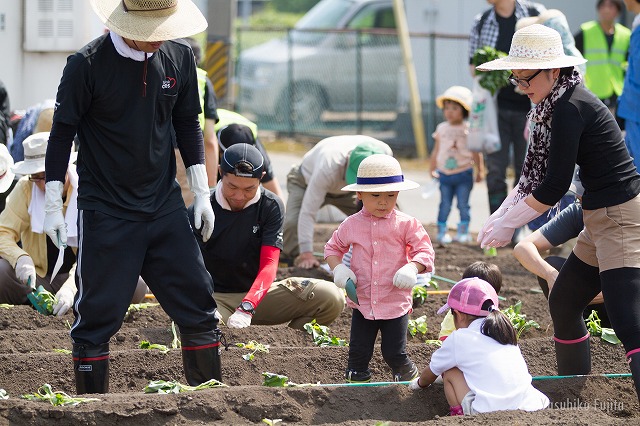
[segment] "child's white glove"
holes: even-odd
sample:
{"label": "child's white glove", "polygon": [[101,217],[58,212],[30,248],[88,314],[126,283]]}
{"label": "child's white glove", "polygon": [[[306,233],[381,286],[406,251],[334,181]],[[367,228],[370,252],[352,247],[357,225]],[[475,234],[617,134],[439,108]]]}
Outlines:
{"label": "child's white glove", "polygon": [[348,279],[351,279],[357,285],[357,279],[355,273],[349,268],[345,264],[340,263],[335,267],[333,271],[334,283],[340,288],[345,288]]}
{"label": "child's white glove", "polygon": [[410,390],[414,390],[415,391],[425,389],[429,386],[422,387],[419,383],[420,377],[419,375],[418,377],[414,379],[410,382],[408,386]]}
{"label": "child's white glove", "polygon": [[394,276],[393,281],[393,285],[401,289],[411,289],[415,286],[417,282],[417,278],[418,270],[416,266],[412,262],[405,265],[398,270]]}

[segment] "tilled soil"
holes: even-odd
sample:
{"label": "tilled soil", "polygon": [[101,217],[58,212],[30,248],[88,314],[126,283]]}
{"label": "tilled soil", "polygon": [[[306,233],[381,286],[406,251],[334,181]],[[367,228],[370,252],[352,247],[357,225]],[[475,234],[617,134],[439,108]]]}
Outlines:
{"label": "tilled soil", "polygon": [[[180,350],[170,350],[166,355],[154,350],[138,349],[141,340],[167,345],[172,341],[171,320],[159,306],[132,313],[111,341],[110,394],[95,396],[101,400],[72,407],[55,407],[46,402],[26,401],[20,395],[34,392],[45,383],[70,394],[75,392],[71,356],[54,350],[72,348],[67,329],[74,316],[70,313],[62,318],[41,316],[28,306],[17,306],[9,309],[0,308],[0,387],[7,391],[9,398],[0,401],[0,424],[88,424],[98,425],[183,424],[252,424],[281,419],[281,424],[327,424],[372,425],[387,421],[395,425],[415,423],[482,425],[487,424],[623,424],[640,422],[638,401],[631,378],[608,378],[595,375],[609,373],[629,373],[622,347],[609,344],[596,337],[591,337],[593,376],[586,378],[550,378],[534,380],[534,385],[549,396],[553,404],[551,409],[531,413],[507,411],[462,418],[450,418],[441,385],[434,385],[425,391],[413,392],[403,385],[369,386],[342,386],[348,348],[343,347],[316,347],[308,333],[283,326],[253,326],[242,330],[222,328],[229,347],[222,352],[223,380],[229,387],[170,395],[146,394],[142,391],[150,380],[175,380],[185,383]],[[504,276],[502,308],[522,301],[522,312],[540,324],[540,328],[527,331],[521,336],[520,345],[533,377],[554,376],[556,371],[551,322],[545,298],[537,289],[537,280],[512,257],[510,249],[504,248],[491,260],[500,267]],[[420,368],[426,367],[435,346],[424,341],[437,338],[441,317],[435,313],[446,300],[446,295],[434,295],[413,310],[412,319],[426,315],[429,329],[426,335],[409,338],[407,352]],[[484,257],[479,247],[454,244],[436,248],[436,274],[447,279],[458,280],[467,265]],[[264,371],[285,375],[294,383],[320,385],[270,389],[261,385]],[[372,381],[391,381],[391,374],[377,349],[371,364]],[[330,335],[349,340],[350,311],[346,308],[340,318],[330,325]],[[235,345],[252,340],[269,346],[269,353],[258,353],[252,362],[241,357],[250,352]],[[326,276],[323,270],[305,271],[294,268],[280,268],[277,276]],[[326,241],[334,225],[318,226],[316,241]],[[452,285],[441,280],[440,289],[448,289]],[[322,242],[315,249],[322,252]]]}

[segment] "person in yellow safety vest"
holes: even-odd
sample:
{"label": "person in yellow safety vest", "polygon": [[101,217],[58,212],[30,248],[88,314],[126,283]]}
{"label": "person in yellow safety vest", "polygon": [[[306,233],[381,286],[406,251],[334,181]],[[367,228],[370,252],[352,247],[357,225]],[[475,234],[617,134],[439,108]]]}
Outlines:
{"label": "person in yellow safety vest", "polygon": [[[217,109],[219,120],[215,125],[215,131],[219,145],[219,155],[221,156],[226,149],[235,144],[240,143],[246,143],[255,146],[260,152],[264,160],[264,165],[263,169],[265,173],[261,180],[261,184],[267,189],[274,193],[284,201],[282,189],[276,176],[273,170],[271,161],[265,148],[258,138],[258,128],[256,124],[237,112],[219,108]],[[209,154],[206,153],[208,159]]]}
{"label": "person in yellow safety vest", "polygon": [[622,92],[631,31],[616,21],[623,7],[623,0],[598,0],[597,4],[598,20],[582,23],[580,30],[575,36],[576,47],[580,50],[587,60],[585,82],[586,86],[614,112],[615,112],[617,98]]}

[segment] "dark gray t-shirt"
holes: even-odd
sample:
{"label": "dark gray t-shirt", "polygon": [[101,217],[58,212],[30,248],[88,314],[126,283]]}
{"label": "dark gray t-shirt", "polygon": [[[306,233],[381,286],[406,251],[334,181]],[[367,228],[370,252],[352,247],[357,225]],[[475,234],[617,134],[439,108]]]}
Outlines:
{"label": "dark gray t-shirt", "polygon": [[539,229],[543,236],[554,246],[560,245],[573,238],[577,237],[584,227],[582,207],[579,202],[575,202],[564,209],[550,221],[543,225]]}

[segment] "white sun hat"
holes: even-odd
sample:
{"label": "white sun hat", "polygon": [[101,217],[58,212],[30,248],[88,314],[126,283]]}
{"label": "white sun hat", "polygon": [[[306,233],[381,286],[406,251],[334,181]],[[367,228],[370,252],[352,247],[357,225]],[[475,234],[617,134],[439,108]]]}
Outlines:
{"label": "white sun hat", "polygon": [[190,0],[91,0],[91,4],[95,12],[107,28],[122,37],[136,41],[155,42],[187,37],[204,31],[208,24],[198,7]]}
{"label": "white sun hat", "polygon": [[[40,133],[35,133],[26,138],[22,143],[24,151],[24,160],[16,163],[11,169],[14,174],[21,175],[27,175],[41,173],[45,171],[45,160],[48,142],[50,136],[50,132],[38,132]],[[70,163],[76,161],[77,157],[77,152],[71,152],[69,161]]]}
{"label": "white sun hat", "polygon": [[414,189],[419,187],[418,183],[405,179],[399,162],[393,157],[385,154],[374,154],[367,157],[360,163],[357,173],[356,183],[348,185],[342,188],[343,191],[378,192],[390,192]]}
{"label": "white sun hat", "polygon": [[7,148],[5,144],[0,144],[0,193],[5,193],[10,187],[14,179],[15,175],[11,169],[14,165],[14,161]]}
{"label": "white sun hat", "polygon": [[444,106],[444,101],[449,100],[454,101],[460,104],[466,111],[471,111],[471,108],[473,100],[473,95],[470,89],[462,86],[451,86],[441,95],[436,98],[436,104],[441,110]]}
{"label": "white sun hat", "polygon": [[587,62],[584,58],[565,55],[560,34],[555,30],[540,24],[533,24],[516,31],[512,39],[511,47],[508,56],[484,63],[475,68],[480,71],[507,70],[562,68],[579,65]]}

